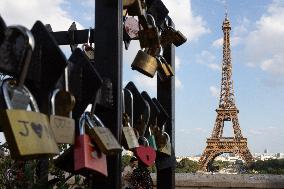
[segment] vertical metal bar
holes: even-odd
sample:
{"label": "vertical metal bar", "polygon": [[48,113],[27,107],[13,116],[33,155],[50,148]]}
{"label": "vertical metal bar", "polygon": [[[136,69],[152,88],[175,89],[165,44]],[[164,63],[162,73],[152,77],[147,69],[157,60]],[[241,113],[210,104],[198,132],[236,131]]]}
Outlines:
{"label": "vertical metal bar", "polygon": [[[166,167],[165,169],[157,170],[157,189],[175,189],[175,77],[173,76],[172,78],[166,81],[161,81],[158,76],[157,81],[157,98],[158,100],[168,113],[170,118],[166,126],[166,132],[170,135],[172,147],[172,153],[171,157],[157,157],[157,163],[171,165]],[[172,66],[173,70],[175,70],[175,47],[172,45],[170,45],[164,49],[163,55],[167,62]],[[174,25],[169,18],[169,24],[174,27]]]}
{"label": "vertical metal bar", "polygon": [[[95,67],[102,77],[103,78],[107,78],[111,80],[113,89],[113,99],[114,103],[112,108],[107,109],[99,115],[101,119],[120,142],[122,117],[122,104],[121,100],[122,92],[122,50],[123,44],[122,38],[123,34],[122,25],[122,0],[95,0],[95,44],[96,48],[95,63]],[[93,180],[93,188],[98,189],[121,189],[121,153],[114,156],[110,156],[107,158],[108,166],[108,177],[105,179],[98,179],[96,176]]]}

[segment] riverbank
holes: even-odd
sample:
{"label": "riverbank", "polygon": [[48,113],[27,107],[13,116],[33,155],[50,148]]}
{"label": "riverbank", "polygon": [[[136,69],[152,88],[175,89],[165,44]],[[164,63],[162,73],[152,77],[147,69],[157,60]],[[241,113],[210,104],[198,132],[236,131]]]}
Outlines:
{"label": "riverbank", "polygon": [[[243,188],[252,189],[284,189],[284,175],[275,175],[253,174],[241,174],[237,175],[223,174],[205,174],[177,173],[175,176],[176,189],[181,189],[224,189],[228,188],[239,189]],[[156,174],[152,174],[154,183],[156,183]]]}

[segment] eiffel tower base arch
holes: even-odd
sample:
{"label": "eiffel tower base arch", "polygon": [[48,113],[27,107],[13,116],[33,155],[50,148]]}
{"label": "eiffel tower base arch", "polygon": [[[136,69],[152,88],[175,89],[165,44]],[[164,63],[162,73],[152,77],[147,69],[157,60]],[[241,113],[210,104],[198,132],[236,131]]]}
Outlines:
{"label": "eiffel tower base arch", "polygon": [[224,153],[232,153],[236,155],[241,157],[246,163],[246,164],[250,164],[253,160],[253,158],[247,146],[247,139],[245,138],[238,139],[233,137],[224,137],[222,138],[208,138],[207,141],[207,145],[199,161],[199,170],[203,171],[207,171],[209,163],[215,159],[218,156]]}

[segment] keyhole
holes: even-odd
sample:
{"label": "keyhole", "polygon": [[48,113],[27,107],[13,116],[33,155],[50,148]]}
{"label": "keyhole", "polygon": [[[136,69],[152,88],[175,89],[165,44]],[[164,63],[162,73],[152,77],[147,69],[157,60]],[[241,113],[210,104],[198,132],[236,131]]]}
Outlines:
{"label": "keyhole", "polygon": [[149,161],[150,157],[149,159],[149,155],[146,155],[147,160]]}

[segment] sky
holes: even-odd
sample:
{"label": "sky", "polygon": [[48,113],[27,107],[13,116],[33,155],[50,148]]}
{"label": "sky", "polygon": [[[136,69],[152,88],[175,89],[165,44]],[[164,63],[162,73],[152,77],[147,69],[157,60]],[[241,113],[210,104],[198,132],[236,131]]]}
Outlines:
{"label": "sky", "polygon": [[[248,137],[248,146],[252,153],[263,152],[266,148],[270,153],[284,152],[284,99],[284,61],[284,32],[284,1],[277,0],[222,0],[162,0],[170,12],[169,14],[175,23],[177,29],[187,36],[188,42],[176,49],[175,77],[176,91],[175,119],[176,137],[176,155],[181,156],[197,155],[202,153],[206,145],[206,138],[210,136],[215,122],[216,114],[215,110],[218,106],[221,78],[222,48],[222,41],[223,35],[221,27],[224,19],[225,7],[227,7],[232,28],[231,35],[231,47],[236,104],[239,110],[239,121],[244,137]],[[15,24],[22,24],[30,29],[36,20],[51,24],[53,31],[67,30],[74,20],[78,29],[94,27],[94,12],[95,0],[24,0],[18,1],[0,0],[0,13],[8,25]],[[129,50],[124,50],[123,59],[123,84],[133,81],[140,91],[147,90],[152,96],[156,96],[156,76],[152,79],[132,70],[130,66],[139,48],[139,42],[131,42]],[[232,136],[232,128],[230,124],[226,124],[224,130],[224,136]],[[62,47],[67,57],[71,54],[68,47]]]}

